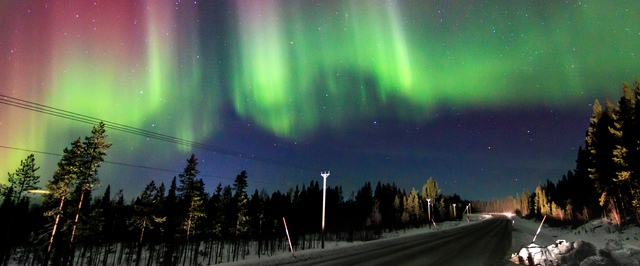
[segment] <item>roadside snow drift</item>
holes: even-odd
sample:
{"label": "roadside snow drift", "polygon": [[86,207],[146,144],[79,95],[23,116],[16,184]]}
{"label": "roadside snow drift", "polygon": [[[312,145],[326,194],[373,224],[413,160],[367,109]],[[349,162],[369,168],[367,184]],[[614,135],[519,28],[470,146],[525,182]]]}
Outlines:
{"label": "roadside snow drift", "polygon": [[511,260],[514,263],[524,265],[541,265],[545,266],[568,265],[593,266],[640,265],[640,249],[633,247],[626,247],[622,240],[617,239],[613,240],[608,240],[603,249],[597,249],[592,243],[580,240],[573,242],[568,242],[564,240],[557,240],[555,244],[550,245],[546,247],[535,244],[531,244],[523,248],[517,253],[512,255]]}

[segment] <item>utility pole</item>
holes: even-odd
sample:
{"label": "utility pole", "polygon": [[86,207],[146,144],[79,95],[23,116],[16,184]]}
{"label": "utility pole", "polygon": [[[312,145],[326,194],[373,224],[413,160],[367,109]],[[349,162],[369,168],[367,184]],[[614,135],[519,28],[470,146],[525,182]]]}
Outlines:
{"label": "utility pole", "polygon": [[325,232],[325,215],[326,195],[326,180],[330,173],[329,171],[325,172],[321,172],[321,176],[323,177],[323,197],[322,216],[322,233],[321,248],[324,249]]}

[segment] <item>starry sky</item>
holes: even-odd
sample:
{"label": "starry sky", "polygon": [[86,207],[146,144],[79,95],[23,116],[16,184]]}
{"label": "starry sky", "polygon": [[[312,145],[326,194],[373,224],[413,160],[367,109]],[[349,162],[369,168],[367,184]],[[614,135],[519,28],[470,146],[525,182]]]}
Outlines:
{"label": "starry sky", "polygon": [[[403,189],[419,188],[432,176],[446,195],[456,193],[467,199],[493,199],[532,189],[547,179],[557,180],[574,167],[578,147],[583,144],[594,99],[618,101],[622,82],[631,82],[640,76],[640,1],[185,1],[127,0],[93,1],[32,1],[0,1],[0,173],[14,172],[20,161],[35,152],[43,181],[51,177],[62,152],[76,137],[89,135],[93,124],[43,112],[42,107],[68,114],[105,120],[112,147],[99,173],[104,188],[107,184],[131,197],[139,194],[150,180],[168,183],[185,168],[187,158],[195,152],[208,192],[219,183],[230,184],[241,170],[249,172],[249,190],[285,191],[313,180],[323,182],[319,171],[331,171],[327,185],[343,187],[346,199],[366,182],[394,183]],[[8,176],[1,174],[0,182],[5,183]],[[127,126],[120,131],[114,124]]]}

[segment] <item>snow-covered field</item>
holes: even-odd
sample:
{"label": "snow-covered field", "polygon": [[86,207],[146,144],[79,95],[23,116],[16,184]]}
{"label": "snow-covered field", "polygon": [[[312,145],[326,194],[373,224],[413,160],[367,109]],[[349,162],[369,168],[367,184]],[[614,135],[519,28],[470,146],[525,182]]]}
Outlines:
{"label": "snow-covered field", "polygon": [[[572,261],[578,265],[640,265],[640,228],[636,226],[625,227],[620,230],[612,223],[603,219],[597,219],[577,228],[573,229],[566,227],[550,227],[544,224],[534,244],[544,247],[548,247],[554,244],[559,240],[563,240],[569,243],[574,243],[577,241],[582,241],[590,243],[594,245],[597,251],[595,252],[601,257],[609,257],[609,264],[597,262],[579,264],[579,261]],[[515,218],[516,226],[512,235],[511,254],[519,252],[521,248],[526,247],[531,244],[534,236],[540,224],[540,221],[528,220]],[[559,265],[569,265],[567,264],[556,264]]]}

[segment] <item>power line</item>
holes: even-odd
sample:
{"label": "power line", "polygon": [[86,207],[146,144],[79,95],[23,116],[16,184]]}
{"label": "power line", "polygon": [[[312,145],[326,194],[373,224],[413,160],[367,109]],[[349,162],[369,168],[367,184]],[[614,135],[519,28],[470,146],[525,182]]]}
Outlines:
{"label": "power line", "polygon": [[[237,157],[273,165],[283,166],[290,168],[308,170],[314,172],[319,172],[323,170],[284,162],[264,157],[217,147],[176,137],[147,130],[137,128],[118,123],[65,110],[17,98],[2,94],[0,94],[0,104],[7,105],[36,112],[83,123],[95,125],[101,121],[105,123],[105,128],[111,129],[135,135],[167,142],[221,154],[226,156]],[[348,180],[338,177],[333,177],[340,180],[356,185]]]}
{"label": "power line", "polygon": [[315,171],[320,171],[320,170],[312,168],[284,162],[268,158],[231,150],[175,137],[168,135],[133,127],[118,123],[76,113],[53,107],[1,94],[0,95],[0,104],[3,104],[19,108],[66,119],[87,124],[96,124],[103,120],[105,127],[111,129],[135,135],[167,142],[221,154],[226,156],[237,157],[264,163],[288,167],[298,169],[303,169]]}
{"label": "power line", "polygon": [[[104,163],[108,164],[138,168],[150,170],[181,174],[182,172],[174,170],[145,166],[138,165],[126,163],[117,162],[109,161],[105,160]],[[40,154],[55,156],[62,157],[63,155],[61,154],[36,150],[20,148],[1,145],[0,144],[0,148],[7,149],[22,151]],[[234,180],[234,178],[230,178],[218,176],[204,174],[200,174],[199,176],[230,180]],[[268,184],[274,184],[278,185],[287,186],[286,184],[269,182],[254,180],[251,181],[254,182]]]}

